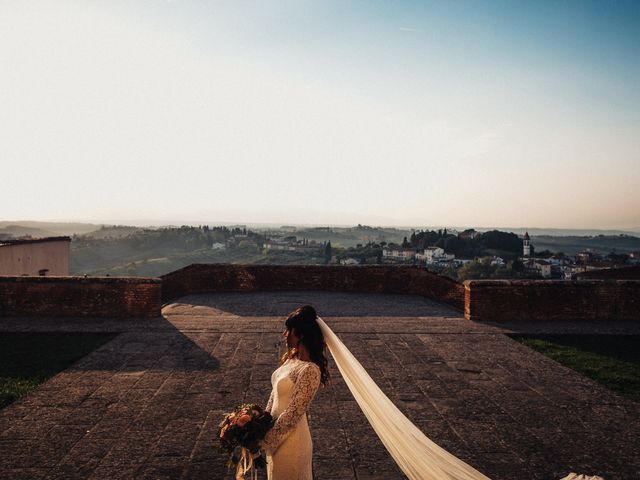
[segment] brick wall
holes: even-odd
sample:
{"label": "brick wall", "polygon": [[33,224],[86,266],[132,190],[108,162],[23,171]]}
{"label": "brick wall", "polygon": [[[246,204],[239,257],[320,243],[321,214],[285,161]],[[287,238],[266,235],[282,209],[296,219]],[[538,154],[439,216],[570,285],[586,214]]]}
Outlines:
{"label": "brick wall", "polygon": [[0,276],[0,316],[111,317],[155,317],[160,315],[161,301],[161,280],[152,278],[66,277],[16,277]]}
{"label": "brick wall", "polygon": [[640,320],[640,280],[586,280],[582,281],[528,280],[472,280],[464,282],[466,292],[464,309],[466,318],[479,321],[546,320]]}
{"label": "brick wall", "polygon": [[599,279],[608,279],[631,280],[640,280],[640,265],[628,267],[604,269],[578,273],[575,277],[580,280]]}
{"label": "brick wall", "polygon": [[0,316],[48,316],[127,317],[155,317],[160,315],[161,304],[191,293],[240,291],[313,290],[357,292],[416,294],[444,302],[464,311],[467,318],[481,321],[541,320],[581,320],[602,319],[640,320],[640,280],[591,280],[569,281],[541,280],[467,280],[464,285],[414,266],[364,266],[195,264],[165,275],[161,278],[57,277],[0,277]]}
{"label": "brick wall", "polygon": [[309,265],[243,265],[221,264],[194,264],[163,276],[163,302],[167,302],[187,294],[229,291],[310,290],[417,294],[442,301],[462,310],[464,306],[464,285],[414,266],[381,266],[373,265],[351,266]]}

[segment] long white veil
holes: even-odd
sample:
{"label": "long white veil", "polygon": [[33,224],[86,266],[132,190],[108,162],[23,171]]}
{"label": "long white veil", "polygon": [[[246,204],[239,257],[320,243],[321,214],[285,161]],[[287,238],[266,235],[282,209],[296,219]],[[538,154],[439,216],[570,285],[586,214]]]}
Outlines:
{"label": "long white veil", "polygon": [[489,478],[442,448],[428,438],[399,410],[374,382],[359,362],[321,318],[317,317],[326,344],[345,382],[371,425],[392,457],[407,477],[412,480],[489,480]]}

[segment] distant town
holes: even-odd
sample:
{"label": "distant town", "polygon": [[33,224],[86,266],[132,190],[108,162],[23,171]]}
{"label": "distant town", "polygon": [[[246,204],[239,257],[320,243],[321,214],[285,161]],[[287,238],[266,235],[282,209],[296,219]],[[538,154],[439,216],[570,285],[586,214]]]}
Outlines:
{"label": "distant town", "polygon": [[[475,279],[575,279],[579,275],[597,270],[628,267],[640,265],[640,238],[633,235],[561,236],[534,236],[496,230],[415,229],[407,230],[359,225],[352,227],[301,227],[284,225],[277,228],[249,228],[245,225],[225,226],[211,226],[207,225],[153,228],[107,225],[91,229],[77,227],[71,232],[53,229],[39,231],[25,227],[4,228],[0,233],[0,275],[17,275],[158,276],[194,263],[302,264],[353,265],[406,264],[415,265],[459,281]],[[65,235],[46,235],[46,233],[72,233]]]}

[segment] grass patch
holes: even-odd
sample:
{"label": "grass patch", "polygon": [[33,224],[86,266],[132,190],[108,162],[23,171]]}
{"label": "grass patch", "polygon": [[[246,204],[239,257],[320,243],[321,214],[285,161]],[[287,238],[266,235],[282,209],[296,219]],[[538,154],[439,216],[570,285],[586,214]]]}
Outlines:
{"label": "grass patch", "polygon": [[40,384],[115,337],[117,333],[24,333],[0,333],[0,410],[35,389]]}
{"label": "grass patch", "polygon": [[635,401],[640,401],[640,335],[512,335],[512,338],[566,366],[598,382],[608,388]]}

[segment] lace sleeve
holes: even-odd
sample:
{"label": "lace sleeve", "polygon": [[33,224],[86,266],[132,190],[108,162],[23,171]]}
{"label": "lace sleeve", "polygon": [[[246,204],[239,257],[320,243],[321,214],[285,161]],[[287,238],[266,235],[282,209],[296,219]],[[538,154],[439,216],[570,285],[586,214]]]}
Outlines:
{"label": "lace sleeve", "polygon": [[274,392],[272,388],[272,390],[265,408],[265,411],[271,412],[272,404],[273,406]]}
{"label": "lace sleeve", "polygon": [[267,451],[274,452],[296,425],[314,397],[320,383],[320,369],[314,364],[310,364],[300,372],[293,388],[291,399],[289,404],[276,420],[274,426],[266,435],[262,443],[262,447]]}

